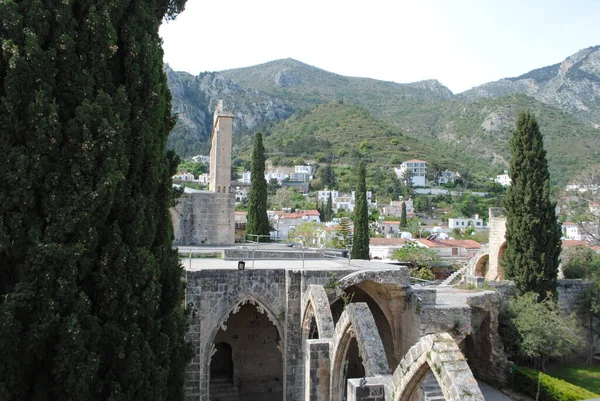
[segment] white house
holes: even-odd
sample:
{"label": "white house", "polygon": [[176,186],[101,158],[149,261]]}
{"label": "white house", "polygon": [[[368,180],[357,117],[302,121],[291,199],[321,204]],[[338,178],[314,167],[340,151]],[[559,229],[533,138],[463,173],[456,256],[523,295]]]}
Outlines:
{"label": "white house", "polygon": [[405,178],[407,172],[411,175],[412,179],[412,184],[415,186],[426,186],[426,174],[427,170],[426,161],[414,159],[413,160],[409,160],[402,163],[399,168],[394,169],[398,177],[401,179]]}
{"label": "white house", "polygon": [[209,156],[197,155],[192,157],[192,160],[197,163],[209,164],[210,162],[210,158]]}
{"label": "white house", "polygon": [[395,250],[400,248],[410,242],[410,240],[402,238],[371,238],[369,244],[369,249],[370,259],[379,260],[389,260],[391,256]]}
{"label": "white house", "polygon": [[335,212],[337,212],[341,210],[345,210],[351,212],[354,210],[354,200],[352,196],[352,195],[347,194],[343,194],[333,199],[333,204],[332,206]]}
{"label": "white house", "polygon": [[301,166],[296,166],[294,167],[294,171],[295,173],[304,174],[310,175],[313,174],[313,170],[312,166],[307,165],[303,165]]}
{"label": "white house", "polygon": [[511,185],[511,180],[509,176],[507,171],[505,171],[504,174],[497,175],[494,181],[498,183],[504,187]]}
{"label": "white house", "polygon": [[472,218],[448,218],[448,228],[451,230],[455,228],[464,229],[470,226],[476,229],[488,228],[487,227],[482,219],[478,217],[480,215],[476,215]]}
{"label": "white house", "polygon": [[236,203],[241,202],[243,202],[247,200],[249,191],[249,185],[245,185],[241,186],[236,186],[235,189],[235,199]]}
{"label": "white house", "polygon": [[251,173],[248,171],[244,171],[244,172],[240,174],[240,179],[237,181],[244,183],[250,184],[251,182]]}
{"label": "white house", "polygon": [[459,176],[457,172],[446,170],[439,172],[437,179],[438,184],[441,185],[449,183],[454,183],[455,181]]}
{"label": "white house", "polygon": [[265,178],[268,183],[271,179],[275,179],[280,183],[286,179],[287,178],[289,178],[289,174],[277,171],[273,172],[269,172],[265,173]]}
{"label": "white house", "polygon": [[177,174],[172,177],[174,181],[193,181],[194,179],[194,175],[190,173],[184,172],[178,172]]}
{"label": "white house", "polygon": [[288,237],[291,231],[293,231],[298,224],[305,222],[320,222],[320,213],[316,210],[305,210],[307,211],[285,212],[275,212],[274,220],[275,222],[274,226],[278,237],[284,239]]}
{"label": "white house", "polygon": [[398,221],[384,221],[386,220],[378,222],[378,224],[380,229],[385,236],[389,238],[392,237],[397,237],[400,231],[400,222]]}
{"label": "white house", "polygon": [[210,176],[208,173],[204,173],[199,175],[197,180],[196,181],[204,185],[208,185],[210,181]]}
{"label": "white house", "polygon": [[563,222],[561,226],[562,235],[564,239],[571,240],[582,240],[582,237],[577,224],[570,222]]}
{"label": "white house", "polygon": [[416,244],[435,250],[443,260],[454,262],[464,262],[477,254],[481,246],[478,242],[471,240],[461,240],[439,239],[432,240],[422,239],[416,239]]}

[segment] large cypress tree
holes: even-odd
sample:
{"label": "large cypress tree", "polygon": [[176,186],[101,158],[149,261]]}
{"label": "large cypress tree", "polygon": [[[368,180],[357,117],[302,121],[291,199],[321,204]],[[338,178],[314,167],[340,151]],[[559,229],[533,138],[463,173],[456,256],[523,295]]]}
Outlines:
{"label": "large cypress tree", "polygon": [[502,261],[506,277],[513,280],[521,293],[533,291],[539,294],[539,298],[543,299],[548,291],[555,293],[561,241],[561,232],[555,214],[555,204],[550,201],[550,193],[549,174],[547,166],[546,153],[543,146],[543,137],[533,114],[526,112],[518,116],[516,128],[511,137],[509,146],[511,154],[509,173],[512,182],[507,191],[505,200],[506,218],[506,232],[507,248]]}
{"label": "large cypress tree", "polygon": [[[270,232],[270,228],[267,213],[267,184],[265,178],[265,163],[264,148],[261,133],[257,133],[254,140],[251,163],[251,181],[250,190],[248,196],[248,203],[247,226],[246,233],[251,235],[268,236]],[[256,238],[260,241],[266,241],[268,237],[249,237],[253,240]]]}
{"label": "large cypress tree", "polygon": [[406,205],[405,201],[402,202],[401,211],[401,215],[400,226],[401,228],[405,228],[407,225],[407,212]]}
{"label": "large cypress tree", "polygon": [[368,209],[366,193],[366,170],[363,160],[358,165],[357,182],[355,193],[354,226],[354,234],[351,255],[352,259],[369,259],[369,226]]}
{"label": "large cypress tree", "polygon": [[163,65],[159,25],[165,16],[172,17],[182,10],[186,0],[119,0],[104,2],[73,0],[5,0],[0,3],[0,211],[0,399],[4,401],[31,400],[183,400],[183,376],[189,351],[185,341],[186,319],[182,304],[183,297],[182,272],[176,252],[172,248],[172,230],[168,209],[172,202],[171,176],[176,169],[175,157],[165,154],[165,143],[174,123]]}

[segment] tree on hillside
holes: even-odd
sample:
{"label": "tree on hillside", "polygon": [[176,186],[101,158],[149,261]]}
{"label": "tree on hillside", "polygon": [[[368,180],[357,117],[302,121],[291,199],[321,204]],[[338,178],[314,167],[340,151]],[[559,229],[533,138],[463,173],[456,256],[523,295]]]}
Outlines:
{"label": "tree on hillside", "polygon": [[312,245],[314,246],[318,244],[319,238],[322,232],[322,226],[315,222],[302,222],[295,227],[291,232],[288,238],[290,243],[300,243],[304,247]]}
{"label": "tree on hillside", "polygon": [[251,167],[251,183],[248,198],[248,205],[247,226],[246,233],[250,235],[250,239],[254,240],[258,238],[259,242],[267,240],[270,233],[270,228],[267,213],[267,183],[265,179],[265,163],[264,148],[261,133],[257,133],[255,137],[252,154]]}
{"label": "tree on hillside", "polygon": [[600,244],[600,167],[592,167],[575,177],[571,182],[573,190],[566,190],[562,198],[567,200],[561,207],[565,214],[568,220],[575,223],[580,227],[581,231],[598,244]]}
{"label": "tree on hillside", "polygon": [[407,224],[407,213],[406,204],[403,200],[402,205],[401,213],[400,226],[402,228],[406,228]]}
{"label": "tree on hillside", "polygon": [[331,191],[328,196],[327,202],[325,206],[325,214],[326,214],[324,222],[325,221],[331,221],[334,215],[332,203],[332,196]]}
{"label": "tree on hillside", "polygon": [[331,189],[336,188],[337,184],[337,180],[332,166],[328,164],[322,167],[318,170],[321,183],[325,188]]}
{"label": "tree on hillside", "polygon": [[354,237],[351,255],[352,259],[369,259],[369,220],[366,190],[366,170],[363,160],[358,165],[357,182],[355,193],[354,224]]}
{"label": "tree on hillside", "polygon": [[543,137],[534,116],[529,113],[522,113],[518,116],[516,128],[511,137],[509,145],[511,154],[509,173],[512,183],[508,189],[505,200],[506,218],[506,234],[507,248],[502,261],[506,276],[514,281],[520,293],[532,291],[538,293],[540,301],[546,298],[547,291],[556,294],[556,286],[559,258],[561,247],[561,232],[555,214],[555,204],[550,201],[550,192],[549,175],[543,141]]}
{"label": "tree on hillside", "polygon": [[391,257],[392,260],[396,260],[410,265],[410,271],[411,277],[414,277],[427,280],[434,280],[435,276],[431,270],[431,267],[441,262],[441,259],[436,251],[416,244],[415,242],[410,242],[405,245],[395,250],[394,251]]}
{"label": "tree on hillside", "polygon": [[174,124],[158,29],[164,17],[173,17],[182,10],[186,0],[88,2],[84,1],[4,1],[0,2],[0,38],[3,50],[0,54],[0,280],[0,397],[3,401],[30,400],[182,400],[184,373],[191,349],[184,341],[187,321],[183,305],[182,267],[172,246],[173,234],[168,209],[174,203],[171,177],[179,164],[173,153],[165,153],[166,140]]}

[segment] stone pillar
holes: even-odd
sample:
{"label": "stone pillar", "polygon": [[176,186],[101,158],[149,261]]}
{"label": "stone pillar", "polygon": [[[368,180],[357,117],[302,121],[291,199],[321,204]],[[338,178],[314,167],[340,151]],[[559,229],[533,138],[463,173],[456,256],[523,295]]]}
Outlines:
{"label": "stone pillar", "polygon": [[330,340],[324,339],[316,339],[312,340],[306,340],[305,349],[305,394],[304,401],[330,401],[330,372],[331,368],[330,353]]}
{"label": "stone pillar", "polygon": [[285,326],[284,367],[284,400],[289,401],[298,401],[302,400],[304,382],[303,381],[304,376],[302,366],[302,352],[301,309],[301,273],[298,271],[292,271],[288,270],[286,273],[286,303]]}
{"label": "stone pillar", "polygon": [[347,380],[347,401],[385,401],[385,388],[384,384],[377,380],[373,380],[373,378],[364,378],[360,379],[351,379]]}
{"label": "stone pillar", "polygon": [[187,302],[186,307],[191,311],[189,321],[190,325],[186,334],[186,340],[191,343],[193,350],[193,356],[186,369],[186,375],[184,384],[186,401],[199,401],[202,392],[201,386],[200,335],[200,321],[198,312],[200,309],[200,297],[196,289],[199,279],[195,277],[188,276],[187,281],[185,302]]}
{"label": "stone pillar", "polygon": [[490,281],[497,280],[504,280],[504,269],[500,266],[499,259],[499,254],[502,247],[505,242],[506,226],[506,218],[501,214],[501,210],[498,208],[490,208],[489,213],[489,262],[488,272],[487,273],[485,279]]}

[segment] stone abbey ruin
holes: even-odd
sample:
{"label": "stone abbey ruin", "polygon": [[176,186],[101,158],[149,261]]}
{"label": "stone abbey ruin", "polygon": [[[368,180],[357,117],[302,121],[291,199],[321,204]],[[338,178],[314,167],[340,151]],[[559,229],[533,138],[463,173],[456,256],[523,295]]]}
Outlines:
{"label": "stone abbey ruin", "polygon": [[[187,399],[197,401],[269,400],[340,401],[344,400],[399,401],[436,399],[455,400],[484,400],[473,374],[490,383],[501,383],[507,371],[507,363],[498,334],[498,295],[490,290],[474,293],[449,287],[430,288],[411,285],[408,268],[367,261],[311,260],[308,267],[299,268],[290,260],[272,260],[247,270],[237,270],[236,261],[246,250],[232,251],[231,263],[224,265],[203,261],[199,269],[186,269],[186,305],[191,314],[188,339],[194,346],[194,357],[188,367],[185,387]],[[211,190],[184,195],[177,207],[172,210],[177,244],[233,244],[234,204],[230,187],[231,131],[233,116],[220,102],[215,113],[211,155]],[[499,279],[503,277],[497,263],[503,244],[503,221],[498,217],[489,246],[461,274]]]}

